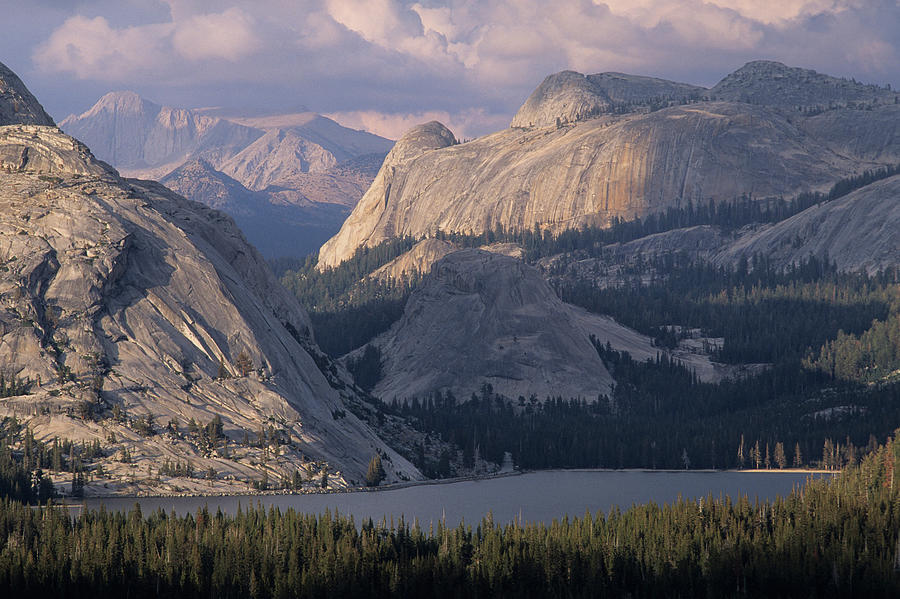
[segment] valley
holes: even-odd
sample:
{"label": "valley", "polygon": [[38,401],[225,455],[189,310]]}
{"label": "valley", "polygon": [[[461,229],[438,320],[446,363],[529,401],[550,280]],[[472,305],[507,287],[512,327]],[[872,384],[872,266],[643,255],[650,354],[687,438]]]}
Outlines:
{"label": "valley", "polygon": [[404,1],[54,2],[3,3],[0,61],[0,597],[250,598],[499,597],[868,597],[900,597],[900,199],[900,5],[896,2],[752,2],[728,0],[409,2]]}

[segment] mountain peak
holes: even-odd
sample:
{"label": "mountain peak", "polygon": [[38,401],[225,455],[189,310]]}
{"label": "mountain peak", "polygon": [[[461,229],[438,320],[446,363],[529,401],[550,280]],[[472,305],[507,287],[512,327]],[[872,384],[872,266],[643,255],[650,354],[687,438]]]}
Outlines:
{"label": "mountain peak", "polygon": [[416,157],[427,151],[451,146],[457,143],[455,136],[446,126],[436,120],[415,126],[406,132],[396,143],[384,163],[396,164]]}
{"label": "mountain peak", "polygon": [[655,102],[695,98],[708,91],[704,88],[652,77],[610,72],[586,75],[569,70],[549,75],[529,97],[512,120],[510,127],[540,127],[579,121],[610,110],[617,105],[647,105]]}
{"label": "mountain peak", "polygon": [[0,126],[17,124],[28,125],[55,126],[53,119],[45,112],[43,108],[17,75],[2,63],[0,63]]}
{"label": "mountain peak", "polygon": [[806,107],[824,107],[844,105],[851,103],[893,102],[896,93],[876,85],[859,83],[855,80],[830,76],[811,69],[792,67],[776,61],[759,60],[749,62],[725,77],[709,92],[718,99],[787,108]]}
{"label": "mountain peak", "polygon": [[126,113],[139,113],[146,112],[148,107],[157,105],[150,102],[135,92],[127,90],[109,92],[103,96],[87,111],[82,116],[90,116],[103,112]]}
{"label": "mountain peak", "polygon": [[511,121],[510,127],[548,126],[560,121],[573,122],[600,112],[609,106],[610,102],[606,94],[584,75],[574,71],[566,70],[547,76],[528,98]]}

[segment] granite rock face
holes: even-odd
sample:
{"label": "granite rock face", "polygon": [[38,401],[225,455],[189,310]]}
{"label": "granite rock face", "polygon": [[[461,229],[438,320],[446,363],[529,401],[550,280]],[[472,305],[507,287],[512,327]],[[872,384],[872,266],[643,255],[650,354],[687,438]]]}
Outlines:
{"label": "granite rock face", "polygon": [[750,260],[754,254],[766,255],[773,265],[782,267],[797,263],[812,256],[834,262],[842,271],[865,271],[872,275],[879,270],[900,267],[900,174],[868,185],[845,196],[810,208],[786,220],[745,233],[716,253],[713,261],[724,264],[734,264],[743,258]]}
{"label": "granite rock face", "polygon": [[[347,374],[336,368],[316,346],[307,314],[274,277],[264,261],[228,215],[179,196],[158,183],[121,178],[115,170],[96,159],[85,146],[51,126],[9,125],[0,127],[0,303],[0,369],[5,376],[32,381],[30,394],[0,399],[0,413],[27,421],[39,438],[100,439],[112,451],[128,452],[141,469],[161,467],[163,460],[192,460],[195,466],[246,482],[264,476],[312,475],[328,465],[332,487],[362,480],[370,457],[379,451],[392,479],[421,477],[416,468],[388,447],[346,407],[359,401]],[[246,449],[243,461],[235,461],[221,451],[203,451],[186,440],[186,422],[207,423],[219,415],[226,437],[236,448],[243,436],[270,429],[282,439],[277,452],[263,460],[263,449]],[[137,434],[133,423],[150,416],[154,435]],[[166,422],[181,422],[178,433],[161,434]],[[113,462],[110,472],[132,467]]]}
{"label": "granite rock face", "polygon": [[547,395],[595,399],[601,394],[609,394],[613,381],[585,333],[576,324],[568,310],[536,270],[512,258],[473,249],[451,253],[436,263],[424,284],[413,293],[399,322],[374,342],[384,357],[383,371],[385,376],[372,393],[385,400],[421,397],[430,392],[451,390],[457,398],[464,399],[487,383],[497,392],[513,398],[534,393],[542,399]]}
{"label": "granite rock face", "polygon": [[19,77],[0,62],[0,126],[21,124],[32,125],[55,126],[53,119],[49,116],[23,83]]}
{"label": "granite rock face", "polygon": [[[0,149],[27,136],[29,152],[48,159],[19,166],[6,162],[0,174],[0,292],[5,309],[0,316],[0,368],[8,375],[41,382],[32,395],[0,400],[0,411],[26,417],[45,408],[54,416],[86,401],[98,415],[107,415],[115,405],[133,418],[149,414],[161,425],[169,420],[209,422],[217,413],[222,418],[226,435],[234,442],[274,421],[290,442],[276,470],[284,474],[309,467],[308,459],[328,461],[336,484],[362,479],[369,458],[378,450],[392,456],[393,475],[418,476],[416,469],[385,446],[367,426],[350,413],[336,420],[332,414],[344,412],[345,400],[315,364],[323,358],[315,346],[308,318],[292,296],[281,287],[228,215],[189,201],[156,183],[120,179],[109,167],[94,160],[85,148],[53,127],[9,126],[0,128]],[[152,440],[136,441],[129,450],[139,460],[190,457],[169,452]],[[213,460],[215,470],[234,471],[227,462]],[[240,355],[250,358],[250,372],[242,372]]]}
{"label": "granite rock face", "polygon": [[[381,351],[383,377],[372,392],[384,401],[417,397],[422,398],[431,393],[449,391],[463,401],[489,383],[494,391],[513,399],[534,394],[542,401],[547,397],[582,398],[592,401],[609,394],[615,383],[590,340],[591,335],[617,349],[628,351],[636,360],[654,359],[660,352],[651,339],[604,316],[594,314],[562,302],[538,270],[513,257],[480,249],[465,249],[449,253],[432,265],[430,273],[412,294],[399,321],[370,343]],[[677,348],[671,355],[696,371],[703,380],[715,381],[736,374],[736,369],[711,362],[709,356]],[[365,346],[348,354],[355,359],[365,351]]]}
{"label": "granite rock face", "polygon": [[750,62],[721,80],[718,84],[708,91],[708,95],[716,99],[780,107],[796,112],[797,107],[826,109],[851,103],[870,103],[893,104],[899,94],[881,86],[861,84],[853,80],[834,77],[808,69],[792,67],[773,61],[760,60]]}
{"label": "granite rock face", "polygon": [[[408,148],[402,160],[389,160],[342,228],[320,251],[319,267],[333,267],[351,256],[358,246],[372,246],[396,236],[425,237],[436,231],[477,233],[501,227],[508,230],[541,228],[555,231],[587,225],[607,226],[615,218],[628,220],[672,207],[732,200],[745,195],[762,198],[789,198],[803,191],[826,190],[839,179],[882,164],[894,164],[900,154],[900,141],[893,92],[771,63],[749,63],[712,90],[619,74],[583,75],[569,71],[549,77],[527,101],[509,129],[462,144],[452,144],[452,133],[442,130],[440,143],[415,143],[424,133],[417,127],[397,143]],[[835,102],[821,110],[799,110],[791,102],[818,94],[823,87],[834,91]],[[850,124],[835,126],[849,110],[854,112]],[[608,112],[605,106],[628,105],[626,112]],[[863,98],[869,98],[868,108],[859,109]],[[431,122],[430,132],[443,127]]]}
{"label": "granite rock face", "polygon": [[586,75],[573,71],[563,71],[547,77],[524,103],[512,120],[510,126],[528,128],[571,123],[598,115],[630,104],[695,98],[708,90],[700,87],[655,78],[616,73],[605,73]]}

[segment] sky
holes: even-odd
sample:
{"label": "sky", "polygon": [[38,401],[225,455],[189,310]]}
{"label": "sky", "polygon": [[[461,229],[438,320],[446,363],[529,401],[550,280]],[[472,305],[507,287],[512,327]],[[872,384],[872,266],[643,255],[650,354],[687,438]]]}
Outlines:
{"label": "sky", "polygon": [[614,71],[653,76],[709,86],[750,60],[767,59],[900,89],[900,0],[421,0],[413,3],[403,0],[0,0],[0,14],[5,22],[0,40],[0,60],[19,74],[55,120],[83,112],[107,91],[130,89],[159,104],[182,107],[222,106],[248,115],[313,110],[347,125],[396,139],[410,126],[433,119],[442,121],[460,138],[471,138],[506,127],[515,111],[546,75],[569,68],[585,73]]}

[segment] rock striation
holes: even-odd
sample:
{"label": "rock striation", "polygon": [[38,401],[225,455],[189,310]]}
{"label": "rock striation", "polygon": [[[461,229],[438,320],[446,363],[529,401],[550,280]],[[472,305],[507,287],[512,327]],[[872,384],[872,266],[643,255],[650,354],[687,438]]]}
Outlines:
{"label": "rock striation", "polygon": [[[510,128],[463,144],[452,144],[453,135],[438,123],[427,124],[436,143],[417,143],[425,132],[417,127],[397,143],[408,149],[401,158],[388,160],[339,233],[320,249],[319,268],[334,267],[362,246],[372,246],[396,236],[426,237],[435,231],[477,233],[501,227],[508,230],[541,228],[556,231],[588,225],[605,226],[616,218],[628,220],[655,212],[699,203],[729,201],[745,195],[762,198],[790,197],[807,190],[826,190],[839,179],[882,164],[894,164],[900,156],[900,134],[893,92],[770,63],[751,63],[710,90],[652,79],[614,74],[584,76],[570,71],[549,77],[525,103]],[[791,102],[814,95],[824,86],[836,86],[845,102],[800,112]],[[848,111],[853,111],[852,124],[835,126]],[[858,98],[871,98],[861,111]],[[609,106],[627,107],[609,112]]]}
{"label": "rock striation", "polygon": [[[109,456],[125,451],[141,472],[161,467],[163,460],[191,460],[196,468],[212,468],[219,486],[231,477],[245,482],[265,476],[313,475],[327,463],[332,487],[362,481],[369,458],[379,451],[392,479],[421,477],[416,468],[388,447],[346,407],[358,399],[347,380],[316,347],[307,314],[273,276],[258,252],[248,244],[230,216],[186,199],[157,183],[122,179],[111,167],[95,159],[86,147],[52,126],[10,125],[0,127],[0,323],[0,369],[5,376],[32,381],[30,394],[0,399],[0,413],[27,421],[39,438],[101,439]],[[188,441],[187,422],[207,423],[218,415],[233,453],[203,450]],[[261,449],[236,450],[243,436],[269,429],[281,439],[278,452],[263,461]],[[108,468],[114,486],[133,466],[110,460]],[[138,432],[133,423],[150,418],[150,434]],[[176,432],[162,433],[168,421]]]}

